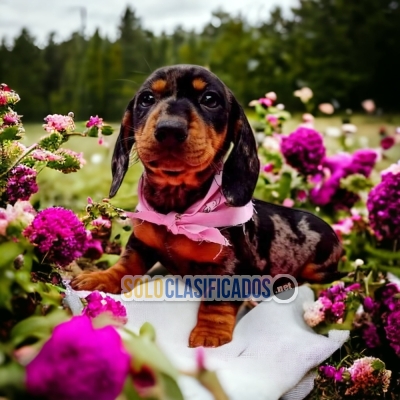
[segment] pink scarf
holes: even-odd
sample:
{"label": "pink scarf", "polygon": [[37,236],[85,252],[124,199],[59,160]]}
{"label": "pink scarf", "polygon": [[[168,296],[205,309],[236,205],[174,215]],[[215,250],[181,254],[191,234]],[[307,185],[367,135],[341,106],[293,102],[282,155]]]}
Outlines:
{"label": "pink scarf", "polygon": [[192,205],[182,214],[171,212],[167,214],[162,214],[155,211],[147,202],[143,195],[142,184],[143,186],[143,175],[141,178],[138,187],[138,204],[135,213],[130,214],[131,218],[139,219],[159,225],[165,225],[168,230],[174,234],[182,234],[194,241],[206,241],[228,246],[230,245],[228,240],[221,233],[216,227],[228,227],[243,224],[251,219],[253,215],[253,205],[251,201],[243,207],[230,207],[226,205],[226,201],[221,189],[222,175],[222,171],[216,174],[209,190],[205,197]]}

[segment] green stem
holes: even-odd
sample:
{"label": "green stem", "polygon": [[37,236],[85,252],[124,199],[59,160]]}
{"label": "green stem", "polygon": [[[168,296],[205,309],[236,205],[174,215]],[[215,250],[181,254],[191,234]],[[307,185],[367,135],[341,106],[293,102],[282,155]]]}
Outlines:
{"label": "green stem", "polygon": [[35,143],[24,152],[15,162],[15,163],[4,172],[0,174],[0,178],[6,175],[15,167],[28,155],[39,146],[37,145],[39,144]]}

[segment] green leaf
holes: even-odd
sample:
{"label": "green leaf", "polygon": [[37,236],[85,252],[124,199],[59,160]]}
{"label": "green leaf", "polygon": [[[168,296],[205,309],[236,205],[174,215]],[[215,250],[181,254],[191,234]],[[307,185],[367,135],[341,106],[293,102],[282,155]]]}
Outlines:
{"label": "green leaf", "polygon": [[154,328],[150,323],[146,322],[141,326],[140,331],[140,333],[139,331],[140,336],[147,336],[150,340],[154,342],[156,338],[156,333]]}
{"label": "green leaf", "polygon": [[12,264],[14,260],[19,254],[23,253],[24,249],[21,245],[22,244],[10,241],[8,242],[2,243],[0,246],[0,255],[1,253],[0,262],[0,268],[8,267],[14,265]]}
{"label": "green leaf", "polygon": [[289,197],[290,197],[291,181],[292,181],[291,174],[288,172],[284,172],[281,176],[281,178],[279,182],[279,187],[278,191],[280,200],[283,200]]}
{"label": "green leaf", "polygon": [[45,316],[33,316],[23,320],[13,327],[10,334],[11,340],[15,347],[19,345],[28,339],[35,339],[39,340],[48,338],[51,334],[52,331],[55,326],[65,321],[69,318],[65,310],[56,310],[51,312]]}
{"label": "green leaf", "polygon": [[379,371],[381,371],[385,369],[385,363],[379,359],[375,359],[371,364],[374,370]]}
{"label": "green leaf", "polygon": [[91,137],[98,137],[98,130],[99,130],[96,126],[92,126],[92,127],[87,129],[87,131],[86,131],[88,136]]}
{"label": "green leaf", "polygon": [[123,338],[125,346],[128,352],[134,356],[134,362],[136,369],[140,368],[144,364],[155,370],[168,375],[175,379],[178,377],[178,372],[176,369],[154,342],[150,340],[148,336],[137,336],[127,329],[125,327],[124,331],[129,334]]}
{"label": "green leaf", "polygon": [[24,387],[25,370],[22,366],[15,362],[10,362],[0,367],[0,393],[7,394],[7,398],[24,398],[22,397],[15,397],[16,392],[22,391]]}
{"label": "green leaf", "polygon": [[173,379],[170,375],[162,373],[158,373],[158,378],[157,380],[160,386],[162,393],[162,397],[161,395],[160,400],[184,400],[183,394],[182,393],[175,379]]}
{"label": "green leaf", "polygon": [[204,371],[200,371],[197,377],[198,381],[207,389],[211,392],[215,400],[228,400],[228,397],[221,385],[215,372],[207,370],[202,370]]}
{"label": "green leaf", "polygon": [[101,132],[104,136],[108,136],[113,134],[114,130],[114,128],[112,126],[108,125],[104,125],[101,130]]}
{"label": "green leaf", "polygon": [[2,142],[8,140],[17,140],[21,138],[22,136],[22,132],[19,131],[19,127],[17,126],[9,126],[11,127],[4,128],[4,129],[0,134],[0,142]]}

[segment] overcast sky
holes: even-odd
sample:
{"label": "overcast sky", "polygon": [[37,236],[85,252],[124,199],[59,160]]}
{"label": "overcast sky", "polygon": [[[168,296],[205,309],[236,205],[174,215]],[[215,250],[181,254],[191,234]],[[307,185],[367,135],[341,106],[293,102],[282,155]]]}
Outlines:
{"label": "overcast sky", "polygon": [[170,32],[179,24],[187,28],[199,29],[206,23],[210,21],[212,11],[221,8],[233,14],[240,12],[252,22],[256,22],[267,17],[271,8],[278,4],[288,13],[291,6],[298,4],[296,0],[140,0],[136,1],[128,0],[0,0],[0,37],[14,38],[20,31],[22,27],[28,27],[30,31],[37,39],[39,44],[43,44],[49,32],[56,31],[58,41],[69,37],[70,33],[79,30],[81,25],[81,9],[86,8],[86,33],[91,34],[96,27],[100,28],[102,34],[115,39],[116,28],[123,12],[128,4],[135,9],[144,26],[159,34],[163,30]]}

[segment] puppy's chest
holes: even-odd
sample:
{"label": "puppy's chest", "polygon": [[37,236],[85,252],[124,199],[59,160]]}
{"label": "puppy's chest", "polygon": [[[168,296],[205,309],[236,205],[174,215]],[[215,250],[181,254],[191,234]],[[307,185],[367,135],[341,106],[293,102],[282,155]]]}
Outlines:
{"label": "puppy's chest", "polygon": [[229,256],[231,251],[228,247],[216,243],[204,242],[196,242],[181,234],[176,235],[168,231],[166,227],[139,220],[134,219],[133,224],[134,234],[137,239],[147,246],[151,248],[156,252],[161,255],[163,259],[183,268],[193,263],[204,264],[220,264]]}

